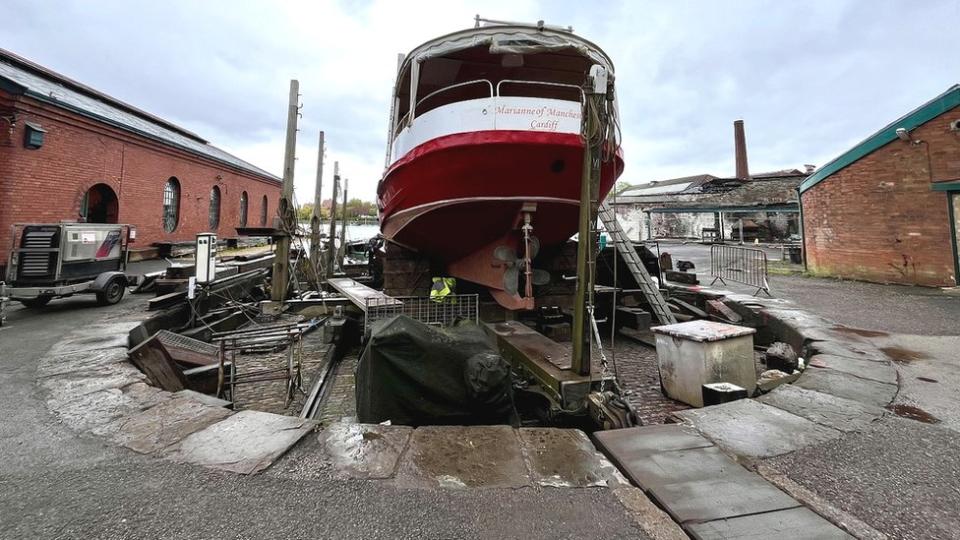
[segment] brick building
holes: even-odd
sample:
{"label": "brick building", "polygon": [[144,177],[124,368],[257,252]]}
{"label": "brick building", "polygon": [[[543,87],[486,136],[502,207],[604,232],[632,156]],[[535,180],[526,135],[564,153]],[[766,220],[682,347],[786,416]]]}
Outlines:
{"label": "brick building", "polygon": [[889,283],[947,286],[960,284],[959,236],[960,224],[960,85],[955,85],[939,96],[886,126],[811,175],[799,186],[807,268],[814,274]]}
{"label": "brick building", "polygon": [[280,192],[280,179],[215,147],[193,133],[8,52],[0,49],[0,258],[0,267],[5,264],[11,245],[10,228],[13,223],[76,220],[107,223],[127,223],[137,226],[137,247],[147,247],[153,242],[191,241],[197,232],[216,231],[223,237],[236,237],[235,227],[266,225],[275,212]]}

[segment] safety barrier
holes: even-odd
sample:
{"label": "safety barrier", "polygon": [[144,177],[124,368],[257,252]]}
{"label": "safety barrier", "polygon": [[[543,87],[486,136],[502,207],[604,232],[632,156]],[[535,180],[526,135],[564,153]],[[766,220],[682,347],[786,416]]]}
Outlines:
{"label": "safety barrier", "polygon": [[711,274],[714,278],[711,285],[718,280],[724,284],[726,279],[757,288],[755,295],[762,291],[771,297],[767,277],[768,273],[766,253],[759,249],[727,245],[711,245]]}
{"label": "safety barrier", "polygon": [[465,294],[461,295],[446,295],[440,303],[427,297],[408,296],[392,297],[367,297],[366,302],[366,310],[364,330],[364,334],[367,335],[373,323],[401,314],[406,315],[425,324],[444,327],[452,325],[464,320],[468,320],[475,323],[479,323],[479,303],[477,294]]}

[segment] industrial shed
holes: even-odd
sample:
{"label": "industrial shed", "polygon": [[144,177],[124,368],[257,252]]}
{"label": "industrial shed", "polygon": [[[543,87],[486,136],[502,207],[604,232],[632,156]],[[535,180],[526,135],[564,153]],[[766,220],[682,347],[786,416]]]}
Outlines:
{"label": "industrial shed", "polygon": [[[642,241],[657,238],[700,238],[773,241],[787,241],[799,233],[799,203],[796,188],[807,174],[794,168],[755,174],[749,172],[744,124],[743,120],[735,120],[734,125],[734,148],[735,176],[721,177],[705,174],[645,183],[627,188],[607,200],[616,209],[618,218],[627,234],[633,239]],[[808,172],[813,171],[813,165],[807,165]]]}
{"label": "industrial shed", "polygon": [[808,270],[814,274],[878,282],[941,286],[957,286],[960,267],[958,257],[960,221],[960,85],[954,85],[940,95],[887,125],[806,178],[800,186],[805,253]]}

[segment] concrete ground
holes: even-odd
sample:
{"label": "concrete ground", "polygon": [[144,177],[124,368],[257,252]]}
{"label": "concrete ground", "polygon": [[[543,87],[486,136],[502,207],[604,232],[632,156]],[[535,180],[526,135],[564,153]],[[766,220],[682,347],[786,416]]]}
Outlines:
{"label": "concrete ground", "polygon": [[[107,308],[95,307],[92,296],[53,301],[41,310],[27,310],[12,304],[7,323],[0,331],[0,409],[4,414],[0,434],[0,538],[578,538],[647,538],[611,490],[534,488],[465,490],[400,488],[360,481],[340,480],[321,474],[295,478],[264,474],[243,476],[141,456],[97,438],[78,435],[48,412],[36,383],[38,360],[64,335],[99,319],[118,319],[142,309],[146,297],[127,296],[119,305]],[[155,262],[135,265],[131,270],[143,272],[159,265]]]}
{"label": "concrete ground", "polygon": [[[960,428],[960,335],[960,290],[891,285],[789,275],[773,275],[769,279],[772,295],[806,311],[846,326],[867,330],[850,333],[856,338],[866,340],[886,354],[896,371],[897,393],[885,416],[864,429],[858,429],[839,438],[806,446],[796,451],[763,462],[819,498],[891,538],[956,538],[960,533],[960,462],[957,458]],[[693,260],[702,285],[710,285],[709,246],[694,244],[661,244],[661,251],[671,252],[674,260]],[[719,288],[752,294],[752,289],[729,282]],[[779,259],[779,250],[765,249],[770,260]]]}
{"label": "concrete ground", "polygon": [[[118,320],[143,309],[145,298],[128,296],[117,307],[95,308],[92,296],[55,301],[39,311],[13,306],[0,335],[0,409],[6,414],[0,430],[0,538],[242,537],[433,538],[646,538],[613,490],[596,488],[427,489],[338,478],[323,470],[279,470],[246,477],[144,457],[94,437],[79,436],[49,413],[36,383],[38,361],[63,336],[97,320]],[[960,361],[959,296],[936,289],[897,287],[792,276],[771,277],[772,294],[838,323],[869,330],[855,334],[886,352],[897,372],[897,392],[889,412],[868,426],[813,439],[795,451],[759,460],[764,470],[776,472],[817,499],[866,525],[863,530],[893,538],[951,538],[960,530],[960,469],[956,449],[960,439]],[[699,273],[709,270],[709,247],[676,245],[662,247],[677,259],[694,260]],[[133,268],[142,272],[163,265],[152,262]]]}
{"label": "concrete ground", "polygon": [[[948,290],[937,288],[869,283],[857,281],[807,277],[800,275],[770,275],[769,283],[772,296],[791,301],[806,310],[849,326],[892,333],[937,336],[960,336],[960,296],[960,289]],[[670,253],[675,266],[679,260],[693,261],[701,286],[709,286],[713,279],[710,275],[710,246],[697,243],[664,243],[660,243],[660,251]],[[757,290],[728,280],[726,285],[716,282],[716,288],[751,294]],[[780,261],[780,249],[760,245],[770,261]]]}

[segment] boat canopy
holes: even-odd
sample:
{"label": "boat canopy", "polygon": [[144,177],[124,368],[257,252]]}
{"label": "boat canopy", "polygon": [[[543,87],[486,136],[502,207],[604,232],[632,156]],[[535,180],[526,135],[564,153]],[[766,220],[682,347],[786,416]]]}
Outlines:
{"label": "boat canopy", "polygon": [[595,45],[570,33],[531,27],[512,27],[492,26],[455,33],[423,44],[408,55],[408,61],[412,60],[414,72],[419,65],[431,58],[445,56],[458,51],[488,45],[490,54],[530,54],[572,49],[612,72],[614,67],[608,56]]}
{"label": "boat canopy", "polygon": [[[457,32],[426,42],[407,55],[399,70],[395,95],[397,99],[395,120],[401,118],[416,107],[418,100],[438,90],[469,81],[484,80],[496,85],[499,81],[507,79],[581,86],[591,65],[600,64],[613,74],[613,62],[598,46],[569,32],[524,25],[494,25]],[[424,111],[416,110],[407,120]],[[522,59],[504,57],[520,55]],[[449,98],[455,98],[457,94],[451,93]],[[483,91],[478,86],[473,91]]]}

